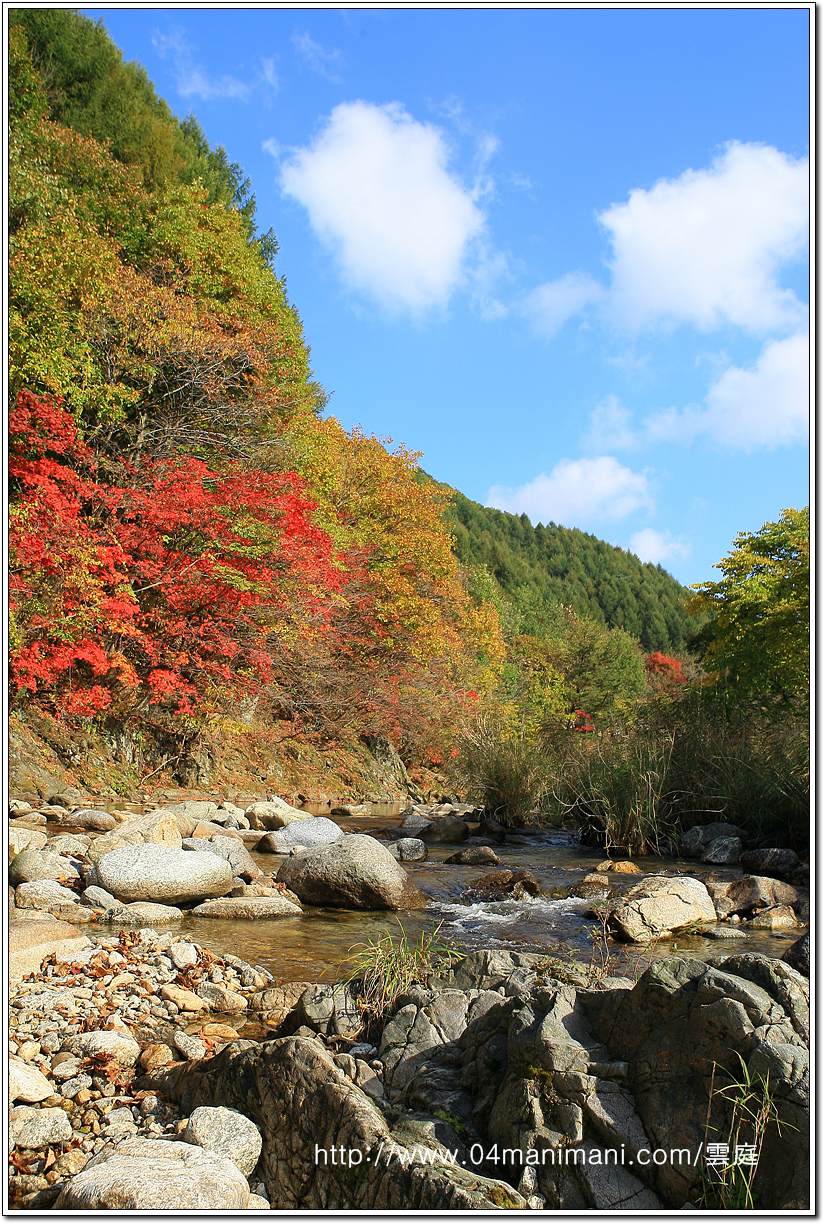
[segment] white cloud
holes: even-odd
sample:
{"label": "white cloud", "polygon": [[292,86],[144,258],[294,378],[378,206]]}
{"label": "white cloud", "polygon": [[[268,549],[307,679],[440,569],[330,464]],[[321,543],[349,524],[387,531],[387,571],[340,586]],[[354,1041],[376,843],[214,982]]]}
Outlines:
{"label": "white cloud", "polygon": [[161,57],[171,54],[174,62],[177,92],[184,97],[196,96],[204,100],[219,98],[236,98],[247,101],[251,92],[251,84],[227,74],[211,78],[206,70],[194,62],[193,51],[182,30],[176,30],[171,36],[154,33],[152,40],[153,45]]}
{"label": "white cloud", "polygon": [[585,449],[602,454],[613,449],[628,449],[635,445],[637,436],[631,425],[631,414],[616,395],[610,394],[590,413],[590,427],[582,442]]}
{"label": "white cloud", "polygon": [[526,513],[533,523],[554,521],[573,526],[599,519],[620,519],[639,509],[654,509],[647,474],[634,472],[620,464],[613,456],[602,456],[594,459],[561,460],[549,475],[543,474],[515,490],[494,485],[489,491],[486,505],[517,514]]}
{"label": "white cloud", "polygon": [[658,564],[668,558],[685,558],[691,551],[690,546],[679,540],[672,537],[669,532],[660,532],[652,528],[645,528],[631,536],[629,549],[636,554],[642,562],[649,562],[653,564]]}
{"label": "white cloud", "polygon": [[523,304],[524,313],[531,319],[536,330],[547,336],[553,336],[568,318],[580,312],[585,306],[603,299],[605,292],[602,286],[586,273],[574,272],[538,287],[527,296]]}
{"label": "white cloud", "polygon": [[311,69],[320,75],[335,83],[340,83],[341,79],[337,69],[342,65],[343,53],[339,48],[328,51],[312,39],[307,31],[302,34],[294,33],[291,40],[297,51]]}
{"label": "white cloud", "polygon": [[698,435],[704,435],[724,444],[748,451],[761,447],[773,448],[805,440],[809,426],[809,340],[803,335],[795,336],[766,344],[753,368],[729,367],[709,388],[705,408],[668,409],[647,419],[644,426],[646,435],[653,441],[690,441]]}
{"label": "white cloud", "polygon": [[707,170],[687,170],[676,180],[661,180],[649,190],[632,190],[627,203],[613,205],[597,217],[609,233],[613,245],[612,282],[608,306],[610,317],[622,327],[636,328],[662,321],[689,322],[707,330],[729,323],[757,332],[799,328],[805,309],[792,292],[779,286],[778,274],[782,266],[803,256],[808,232],[808,161],[795,159],[770,146],[732,142]]}
{"label": "white cloud", "polygon": [[263,78],[268,85],[277,92],[279,84],[274,58],[263,58],[261,62]]}
{"label": "white cloud", "polygon": [[396,102],[382,107],[357,100],[336,106],[312,145],[294,151],[281,167],[281,189],[307,208],[311,225],[321,240],[335,253],[346,282],[376,298],[387,307],[419,312],[444,303],[461,280],[469,246],[482,232],[485,219],[468,192],[448,170],[449,151],[441,130],[415,120]]}

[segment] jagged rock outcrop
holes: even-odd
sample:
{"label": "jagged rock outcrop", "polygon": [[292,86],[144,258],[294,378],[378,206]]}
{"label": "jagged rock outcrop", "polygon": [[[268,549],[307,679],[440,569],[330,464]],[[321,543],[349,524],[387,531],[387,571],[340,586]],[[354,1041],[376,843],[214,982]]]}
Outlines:
{"label": "jagged rock outcrop", "polygon": [[[239,1109],[263,1134],[262,1176],[274,1208],[450,1210],[524,1205],[515,1187],[529,1188],[529,1205],[558,1210],[662,1210],[700,1201],[705,1184],[701,1153],[708,1136],[725,1135],[743,1063],[756,1092],[767,1079],[781,1128],[769,1122],[753,1188],[761,1208],[805,1210],[809,1200],[809,988],[805,978],[788,965],[757,953],[720,957],[708,962],[673,956],[654,963],[638,981],[609,977],[588,987],[574,970],[567,982],[548,976],[548,961],[538,956],[486,951],[468,956],[431,988],[411,988],[383,1030],[379,1063],[325,1050],[321,1037],[286,1036],[240,1055],[227,1048],[218,1058],[153,1073],[186,1113],[203,1103]],[[317,999],[307,990],[293,1014],[293,1023],[314,1022],[318,1031],[342,1031],[337,1019],[352,1007],[340,986]],[[355,1170],[317,1155],[340,1147],[363,1154]],[[386,1163],[391,1145],[407,1150],[414,1139],[419,1158]]]}

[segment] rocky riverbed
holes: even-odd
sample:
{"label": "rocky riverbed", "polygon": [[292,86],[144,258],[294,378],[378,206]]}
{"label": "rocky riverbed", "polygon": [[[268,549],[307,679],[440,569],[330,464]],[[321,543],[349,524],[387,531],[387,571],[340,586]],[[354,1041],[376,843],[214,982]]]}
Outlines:
{"label": "rocky riverbed", "polygon": [[[521,840],[470,809],[413,807],[378,839],[361,830],[368,813],[350,808],[335,814],[350,830],[274,799],[248,806],[189,801],[139,814],[60,804],[11,806],[11,1196],[15,1207],[191,1209],[194,1183],[198,1209],[321,1207],[374,1208],[657,1207],[709,1201],[705,1168],[597,1169],[601,1149],[619,1138],[624,1150],[704,1141],[714,1062],[729,1087],[739,1054],[753,1074],[767,1074],[785,1129],[764,1139],[771,1161],[758,1168],[760,1201],[781,1208],[804,1205],[806,1098],[808,937],[797,938],[809,911],[806,868],[789,852],[749,847],[728,825],[689,831],[681,851],[697,864],[652,874],[618,858],[592,862],[557,903],[593,913],[615,939],[651,952],[638,982],[615,976],[617,961],[587,972],[553,955],[493,950],[471,952],[447,979],[401,1000],[374,1047],[366,1043],[356,1002],[344,987],[277,979],[247,949],[255,939],[235,939],[236,956],[206,933],[231,922],[231,931],[287,930],[320,916],[403,911],[406,921],[437,906],[429,880],[436,869],[467,881],[460,907],[468,914],[542,905],[557,871],[528,858]],[[783,938],[787,962],[741,947],[742,938]],[[345,1167],[312,1157],[313,1147],[358,1151]],[[667,956],[666,939],[700,943],[699,956]],[[501,1168],[494,1155],[497,1147],[539,1155]],[[587,1154],[571,1171],[546,1158],[571,1149]],[[733,955],[708,955],[709,938],[731,938]],[[723,1127],[727,1098],[715,1091],[713,1124]]]}

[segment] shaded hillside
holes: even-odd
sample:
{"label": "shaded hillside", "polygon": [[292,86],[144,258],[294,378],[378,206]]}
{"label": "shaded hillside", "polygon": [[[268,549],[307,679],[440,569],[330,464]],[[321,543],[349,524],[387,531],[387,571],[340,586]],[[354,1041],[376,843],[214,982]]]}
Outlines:
{"label": "shaded hillside", "polygon": [[528,630],[540,634],[541,605],[560,603],[611,628],[623,628],[651,651],[680,650],[701,623],[683,610],[688,591],[660,566],[641,562],[635,555],[584,532],[550,523],[533,527],[528,517],[484,507],[454,490],[445,518],[455,537],[454,552],[465,565],[485,565],[505,593],[533,623]]}

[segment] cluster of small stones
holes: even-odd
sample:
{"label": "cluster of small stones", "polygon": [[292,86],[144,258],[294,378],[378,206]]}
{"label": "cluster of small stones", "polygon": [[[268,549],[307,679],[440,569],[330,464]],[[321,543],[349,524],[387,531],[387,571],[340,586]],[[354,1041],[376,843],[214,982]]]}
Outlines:
{"label": "cluster of small stones", "polygon": [[[89,948],[67,954],[66,961],[47,956],[40,971],[10,985],[9,1043],[11,1096],[9,1186],[13,1206],[28,1209],[53,1205],[64,1184],[105,1148],[127,1138],[184,1138],[188,1120],[158,1093],[133,1090],[132,1083],[155,1068],[186,1060],[212,1056],[230,1044],[239,1051],[257,1043],[238,1037],[238,1016],[245,1023],[253,994],[272,984],[271,974],[232,956],[216,957],[198,945],[146,928],[116,937],[97,936]],[[263,1195],[263,1185],[250,1175],[252,1194]]]}

